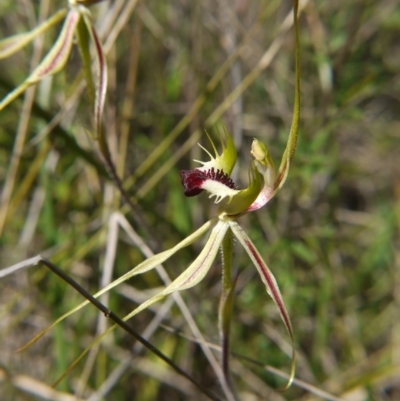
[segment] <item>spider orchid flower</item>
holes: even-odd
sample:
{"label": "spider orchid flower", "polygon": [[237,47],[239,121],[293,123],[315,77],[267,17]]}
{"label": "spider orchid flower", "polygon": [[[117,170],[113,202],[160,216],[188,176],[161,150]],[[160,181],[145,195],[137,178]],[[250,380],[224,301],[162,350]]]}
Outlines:
{"label": "spider orchid flower", "polygon": [[[270,154],[266,146],[255,138],[250,150],[253,157],[249,170],[249,186],[244,189],[239,189],[230,177],[238,156],[232,139],[226,128],[220,129],[221,153],[218,152],[214,144],[210,138],[213,154],[203,148],[211,159],[205,162],[199,161],[200,166],[194,169],[181,171],[181,177],[185,196],[195,196],[206,190],[218,205],[218,212],[216,216],[172,248],[150,257],[94,295],[99,296],[132,277],[152,270],[170,258],[181,249],[188,246],[210,231],[209,237],[200,253],[190,265],[174,280],[160,292],[141,304],[123,319],[126,321],[150,306],[177,291],[188,289],[198,284],[208,273],[220,249],[222,249],[223,261],[223,286],[219,314],[220,331],[222,346],[222,364],[224,375],[229,385],[228,357],[229,353],[229,329],[231,317],[235,281],[231,282],[231,269],[233,258],[233,235],[246,251],[277,308],[291,340],[293,349],[290,378],[285,388],[289,386],[294,378],[295,366],[295,355],[292,325],[276,280],[254,244],[236,220],[245,213],[257,210],[266,204],[279,190],[285,182],[296,147],[299,125],[300,109],[299,45],[297,16],[298,12],[298,1],[294,0],[295,63],[295,89],[292,121],[286,147],[277,172]],[[87,301],[57,320],[54,324],[76,311],[88,303]],[[113,326],[103,333],[96,342],[116,327]]]}
{"label": "spider orchid flower", "polygon": [[234,219],[247,212],[257,210],[266,204],[275,194],[278,188],[274,164],[266,146],[255,138],[252,144],[251,153],[254,158],[249,171],[249,184],[248,188],[244,190],[240,190],[230,177],[230,175],[236,162],[237,153],[231,137],[226,128],[224,126],[221,135],[222,154],[218,154],[214,144],[210,138],[211,145],[216,155],[214,156],[199,144],[199,146],[211,157],[208,162],[194,160],[203,166],[190,170],[185,170],[181,171],[181,180],[185,191],[185,195],[189,197],[195,196],[199,194],[204,190],[210,193],[210,198],[215,197],[215,203],[220,205],[218,214],[220,219]]}
{"label": "spider orchid flower", "polygon": [[[233,237],[235,237],[244,248],[260,276],[279,313],[292,342],[293,353],[290,378],[286,387],[289,386],[294,376],[295,360],[292,325],[276,280],[254,244],[236,220],[244,214],[255,211],[265,205],[279,190],[286,180],[296,146],[299,125],[300,109],[299,48],[297,17],[298,9],[298,1],[294,0],[294,15],[296,78],[292,122],[285,150],[282,157],[279,169],[276,171],[272,158],[266,146],[255,138],[249,151],[253,157],[249,169],[249,183],[246,189],[239,189],[230,177],[236,162],[237,154],[232,138],[225,127],[219,132],[222,150],[220,154],[210,138],[212,153],[203,148],[211,159],[207,161],[196,161],[201,165],[195,169],[181,171],[181,178],[185,195],[189,197],[198,195],[205,190],[218,206],[218,211],[216,216],[172,248],[150,257],[96,293],[93,297],[98,297],[134,276],[150,271],[166,261],[181,249],[188,246],[210,231],[208,239],[198,256],[181,274],[160,292],[141,304],[124,318],[125,321],[174,292],[188,289],[198,284],[208,273],[221,248],[223,257],[222,292],[219,314],[220,331],[222,343],[222,366],[225,377],[229,383],[228,359],[229,327],[231,318],[235,280],[231,281],[231,270],[233,259]],[[54,322],[46,331],[65,318],[89,303],[87,300]],[[115,324],[97,338],[92,345],[113,329]],[[31,343],[46,332],[42,331]]]}
{"label": "spider orchid flower", "polygon": [[[215,156],[204,149],[210,157],[209,162],[199,162],[202,166],[192,170],[181,171],[182,182],[186,196],[195,196],[206,190],[219,206],[217,216],[210,220],[175,246],[167,250],[150,257],[93,295],[96,298],[129,279],[137,275],[145,273],[155,268],[169,259],[180,250],[188,246],[210,231],[209,237],[200,253],[190,265],[179,276],[160,292],[144,302],[122,319],[126,321],[174,292],[188,289],[200,283],[210,269],[221,248],[223,257],[223,289],[220,306],[220,332],[223,345],[223,358],[227,362],[228,348],[224,346],[228,343],[234,284],[230,281],[233,250],[233,236],[235,236],[246,251],[257,270],[266,289],[276,306],[292,342],[293,352],[290,378],[285,388],[289,386],[294,378],[295,360],[292,325],[276,280],[254,244],[236,220],[244,214],[258,209],[268,202],[280,187],[286,177],[290,159],[286,157],[296,140],[297,134],[298,113],[295,104],[295,116],[288,142],[278,174],[275,175],[274,165],[266,146],[255,139],[250,151],[254,158],[249,169],[249,186],[242,190],[237,188],[230,176],[236,161],[236,150],[230,135],[225,127],[220,133],[222,153],[218,153],[214,143],[210,140]],[[60,322],[89,303],[85,301],[62,316],[33,338],[23,349],[32,344],[46,332]],[[81,354],[80,358],[96,343],[117,326],[113,325],[101,335]],[[225,377],[229,382],[228,364],[223,362]]]}
{"label": "spider orchid flower", "polygon": [[[211,230],[209,237],[199,255],[179,276],[160,292],[140,305],[123,319],[128,320],[148,307],[175,292],[191,288],[199,283],[209,271],[221,248],[223,256],[223,290],[220,306],[220,332],[223,344],[228,342],[234,283],[230,282],[233,248],[233,236],[235,236],[246,251],[277,308],[293,344],[293,331],[289,316],[276,280],[254,244],[236,220],[244,214],[258,209],[267,203],[276,193],[282,185],[287,173],[297,138],[298,116],[298,101],[295,101],[295,111],[287,146],[282,159],[281,166],[277,174],[271,157],[266,146],[255,139],[251,148],[252,160],[249,170],[249,184],[247,188],[240,190],[230,177],[236,161],[236,150],[231,137],[226,128],[220,131],[222,150],[219,154],[212,140],[210,140],[214,155],[203,148],[211,159],[205,162],[197,161],[202,165],[195,169],[181,171],[182,184],[186,196],[195,196],[204,191],[208,192],[218,205],[218,212],[216,216],[172,248],[148,258],[133,269],[97,293],[96,297],[134,276],[150,271],[170,258],[181,249],[189,245]],[[293,346],[292,364],[289,385],[294,376],[295,355]]]}

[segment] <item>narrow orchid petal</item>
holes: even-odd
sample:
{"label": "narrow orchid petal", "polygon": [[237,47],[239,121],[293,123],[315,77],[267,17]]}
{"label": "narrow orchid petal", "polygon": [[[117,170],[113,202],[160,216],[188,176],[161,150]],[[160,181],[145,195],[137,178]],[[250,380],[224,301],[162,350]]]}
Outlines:
{"label": "narrow orchid petal", "polygon": [[144,273],[156,267],[168,259],[181,249],[189,245],[198,239],[204,234],[215,224],[216,218],[214,218],[206,223],[201,227],[189,236],[169,250],[164,251],[149,258],[142,262],[129,272],[119,278],[96,294],[95,293],[95,297],[99,296],[102,293],[120,284],[130,278],[136,275]]}
{"label": "narrow orchid petal", "polygon": [[30,86],[47,76],[52,75],[60,71],[65,65],[71,51],[75,29],[78,22],[79,22],[80,16],[79,12],[74,9],[71,9],[68,14],[59,36],[56,42],[47,55],[26,80],[5,97],[0,103],[0,111],[21,94]]}
{"label": "narrow orchid petal", "polygon": [[91,21],[90,16],[83,12],[83,19],[85,23],[92,40],[94,44],[95,54],[95,63],[97,71],[97,77],[93,80],[95,84],[94,116],[94,121],[96,132],[95,131],[96,137],[100,134],[101,130],[102,116],[106,97],[108,77],[107,70],[107,66],[104,52],[100,41],[96,31]]}
{"label": "narrow orchid petal", "polygon": [[[209,230],[214,225],[218,218],[216,218],[209,221],[185,239],[170,249],[155,255],[147,259],[128,272],[93,295],[96,299],[103,294],[134,276],[148,271],[155,268],[171,257],[177,252],[193,243]],[[85,301],[80,304],[63,315],[56,320],[49,326],[41,331],[24,346],[20,349],[22,350],[27,348],[41,337],[48,331],[66,318],[90,303],[89,301]]]}
{"label": "narrow orchid petal", "polygon": [[60,10],[50,18],[39,25],[32,30],[28,32],[11,36],[0,41],[0,59],[6,58],[12,55],[24,47],[39,35],[49,29],[57,23],[63,18],[64,18],[68,10],[67,8]]}
{"label": "narrow orchid petal", "polygon": [[75,29],[80,18],[80,14],[76,9],[71,9],[67,16],[62,29],[58,38],[54,45],[40,64],[27,79],[30,83],[34,83],[42,79],[47,76],[52,75],[60,71],[65,65],[71,51]]}
{"label": "narrow orchid petal", "polygon": [[202,251],[190,266],[168,286],[162,291],[140,305],[132,312],[123,319],[127,320],[135,315],[174,292],[184,290],[192,287],[199,283],[206,275],[215,259],[216,255],[229,227],[227,222],[219,220],[217,224],[213,229]]}
{"label": "narrow orchid petal", "polygon": [[[220,220],[213,229],[202,251],[199,255],[189,267],[169,285],[162,291],[140,305],[134,310],[123,318],[124,322],[130,319],[153,304],[161,300],[172,293],[177,291],[181,291],[192,287],[199,283],[206,275],[215,259],[216,255],[229,227],[228,223]],[[107,334],[117,327],[117,325],[113,325],[95,339],[93,343],[81,354],[80,358],[88,351],[91,346],[97,343]],[[40,333],[20,350],[27,348],[41,336],[45,333]],[[64,315],[46,329],[46,331],[51,328],[67,315]],[[90,303],[87,300],[85,304]],[[94,296],[99,296],[99,293]]]}
{"label": "narrow orchid petal", "polygon": [[21,49],[36,37],[38,34],[34,35],[33,32],[27,32],[25,33],[17,34],[10,37],[4,39],[0,41],[0,59],[6,58],[12,55]]}
{"label": "narrow orchid petal", "polygon": [[293,112],[292,122],[286,148],[283,155],[274,187],[276,191],[282,187],[287,177],[292,159],[296,148],[298,134],[300,114],[300,50],[299,43],[298,20],[298,0],[294,0],[294,22],[295,44],[295,90]]}
{"label": "narrow orchid petal", "polygon": [[[140,305],[134,310],[123,318],[123,321],[127,321],[153,304],[161,300],[172,293],[193,287],[202,280],[209,270],[216,256],[220,246],[230,225],[227,222],[219,221],[213,229],[207,242],[202,251],[192,264],[168,286],[162,291]],[[94,345],[99,343],[106,335],[119,326],[115,324],[94,339],[91,343],[80,355],[68,369],[72,369],[78,362]],[[33,342],[32,339],[29,344],[19,351],[23,350]]]}
{"label": "narrow orchid petal", "polygon": [[289,315],[286,309],[282,296],[275,278],[253,243],[251,240],[237,222],[233,221],[229,221],[230,228],[245,249],[258,271],[264,284],[266,285],[267,292],[271,297],[277,307],[282,320],[290,336],[293,350],[292,359],[291,372],[289,381],[286,387],[289,386],[294,377],[295,369],[295,355],[293,331]]}

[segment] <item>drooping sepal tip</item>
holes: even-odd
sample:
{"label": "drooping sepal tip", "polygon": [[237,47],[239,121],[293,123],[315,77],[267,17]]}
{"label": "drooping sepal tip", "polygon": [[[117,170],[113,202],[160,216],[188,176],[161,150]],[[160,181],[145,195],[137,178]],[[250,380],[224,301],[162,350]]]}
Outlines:
{"label": "drooping sepal tip", "polygon": [[252,261],[266,287],[267,292],[272,299],[277,309],[287,331],[290,337],[292,349],[292,358],[289,378],[285,386],[282,391],[286,390],[290,386],[294,379],[296,362],[296,355],[293,331],[291,321],[278,285],[276,279],[263,259],[254,244],[239,224],[235,221],[229,221],[230,228],[235,236],[242,245]]}

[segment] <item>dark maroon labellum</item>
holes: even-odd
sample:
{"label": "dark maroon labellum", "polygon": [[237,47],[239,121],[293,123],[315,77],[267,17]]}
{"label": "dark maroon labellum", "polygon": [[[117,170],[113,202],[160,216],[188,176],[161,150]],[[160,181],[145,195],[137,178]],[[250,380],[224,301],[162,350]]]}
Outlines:
{"label": "dark maroon labellum", "polygon": [[203,191],[200,187],[203,182],[207,179],[205,172],[198,170],[194,169],[192,170],[183,170],[180,172],[181,176],[181,182],[184,188],[184,192],[185,196],[190,197],[195,196],[199,194]]}
{"label": "dark maroon labellum", "polygon": [[212,167],[210,170],[206,171],[196,169],[188,170],[183,170],[180,172],[181,176],[181,182],[184,188],[184,194],[189,197],[195,196],[201,193],[203,190],[201,187],[204,181],[209,179],[217,181],[223,184],[232,189],[237,189],[237,188],[232,179],[226,174],[221,170],[216,170]]}

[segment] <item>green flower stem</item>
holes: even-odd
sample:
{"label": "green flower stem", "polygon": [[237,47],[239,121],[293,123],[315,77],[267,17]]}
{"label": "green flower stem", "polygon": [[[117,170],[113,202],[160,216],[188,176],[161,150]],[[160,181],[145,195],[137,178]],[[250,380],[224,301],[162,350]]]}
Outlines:
{"label": "green flower stem", "polygon": [[234,396],[234,392],[230,378],[229,369],[229,351],[230,329],[233,306],[233,297],[236,280],[232,282],[231,275],[233,256],[233,236],[230,228],[226,233],[221,245],[222,257],[222,289],[219,308],[219,327],[220,333],[222,354],[221,355],[221,363],[222,369],[226,383],[232,392],[233,397]]}

